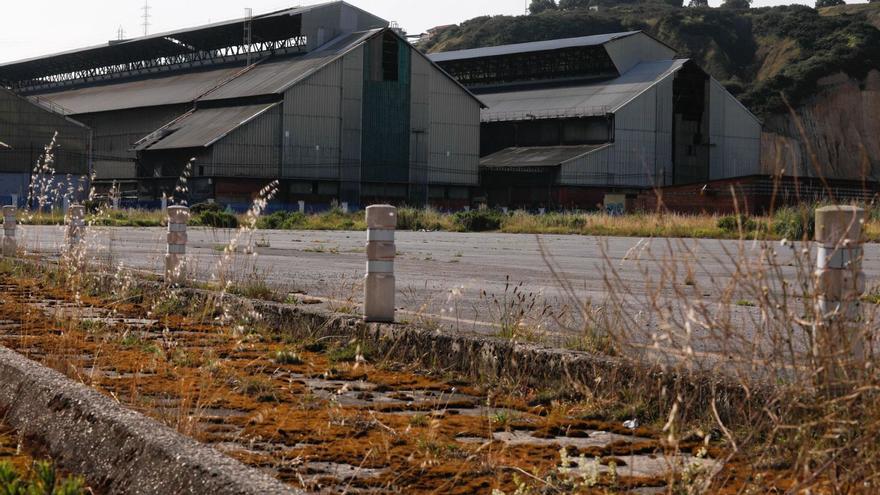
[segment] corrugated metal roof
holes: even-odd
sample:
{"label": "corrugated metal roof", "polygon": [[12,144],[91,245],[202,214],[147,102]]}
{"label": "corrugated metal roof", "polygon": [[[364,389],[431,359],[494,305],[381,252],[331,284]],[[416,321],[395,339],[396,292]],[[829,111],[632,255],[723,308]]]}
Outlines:
{"label": "corrugated metal roof", "polygon": [[437,53],[433,53],[428,55],[431,60],[437,63],[449,61],[489,57],[522,53],[545,51],[576,47],[595,46],[602,45],[610,41],[634,35],[642,31],[631,31],[629,32],[611,33],[582,37],[523,43]]}
{"label": "corrugated metal roof", "polygon": [[186,73],[170,76],[87,87],[60,92],[38,95],[41,99],[49,101],[77,114],[166,105],[190,103],[197,100],[214,100],[280,93],[291,86],[352,49],[382,29],[340,36],[315,52],[299,56],[267,61],[256,65],[249,69],[238,67]]}
{"label": "corrugated metal roof", "polygon": [[191,112],[177,119],[135,144],[134,149],[138,151],[208,147],[224,137],[237,128],[252,120],[280,103],[204,109]]}
{"label": "corrugated metal roof", "polygon": [[482,94],[478,97],[490,107],[482,112],[483,122],[500,121],[531,120],[546,118],[568,118],[603,115],[614,112],[641,93],[680,69],[688,59],[642,62],[622,76],[611,80],[574,86]]}
{"label": "corrugated metal roof", "polygon": [[[240,18],[198,26],[117,41],[112,41],[103,44],[69,50],[48,55],[34,57],[0,64],[0,69],[35,62],[44,62],[56,58],[60,58],[72,55],[87,55],[101,50],[118,49],[130,46],[137,46],[152,43],[168,44],[167,39],[186,36],[195,33],[233,27],[237,34],[246,19]],[[252,16],[252,22],[264,19],[271,19],[286,16],[296,16],[316,9],[320,9],[335,4],[343,4],[346,2],[331,1],[312,5],[295,7]]]}
{"label": "corrugated metal roof", "polygon": [[157,78],[106,85],[92,86],[60,92],[38,95],[41,99],[46,100],[65,108],[74,114],[78,114],[156,106],[190,103],[242,70],[241,68],[228,68],[222,69],[189,73]]}
{"label": "corrugated metal roof", "polygon": [[480,166],[484,168],[500,169],[513,168],[543,168],[560,166],[565,163],[607,146],[608,144],[598,145],[560,146],[536,147],[511,147],[480,159]]}
{"label": "corrugated metal roof", "polygon": [[320,49],[303,56],[287,59],[262,63],[207,94],[200,100],[215,100],[271,94],[280,94],[325,66],[344,55],[384,29],[375,29],[368,31],[344,35],[325,45]]}

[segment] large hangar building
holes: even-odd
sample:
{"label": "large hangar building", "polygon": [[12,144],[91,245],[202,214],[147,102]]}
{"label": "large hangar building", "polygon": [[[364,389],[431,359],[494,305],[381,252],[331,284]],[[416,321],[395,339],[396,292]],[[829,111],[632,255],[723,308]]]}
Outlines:
{"label": "large hangar building", "polygon": [[477,95],[488,106],[481,113],[481,169],[483,194],[489,204],[514,207],[593,207],[604,204],[631,205],[640,192],[672,185],[697,183],[761,174],[761,122],[717,82],[690,60],[677,58],[673,49],[642,32],[627,32],[430,54],[431,59]]}
{"label": "large hangar building", "polygon": [[0,83],[23,96],[48,102],[92,129],[96,183],[122,185],[126,196],[144,203],[170,194],[192,158],[189,193],[193,201],[211,199],[230,204],[246,204],[270,180],[281,179],[280,202],[329,203],[334,200],[358,206],[373,201],[432,203],[453,206],[468,204],[470,189],[478,184],[480,101],[401,37],[386,21],[341,1],[305,7],[299,7],[245,19],[128,40],[0,66]]}
{"label": "large hangar building", "polygon": [[[17,198],[16,204],[26,200],[33,175],[42,172],[42,164],[47,166],[56,173],[53,188],[79,187],[81,183],[87,183],[90,171],[91,149],[91,130],[84,125],[65,116],[62,110],[44,101],[37,99],[31,100],[18,95],[0,86],[0,200],[4,205],[13,203],[13,198]],[[55,143],[49,164],[41,160],[54,138]]]}

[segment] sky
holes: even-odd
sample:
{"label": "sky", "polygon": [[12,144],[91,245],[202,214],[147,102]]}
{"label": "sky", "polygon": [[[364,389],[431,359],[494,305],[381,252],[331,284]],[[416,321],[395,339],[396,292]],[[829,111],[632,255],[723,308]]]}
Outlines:
{"label": "sky", "polygon": [[[143,0],[2,0],[0,7],[0,62],[9,62],[103,43],[117,38],[120,27],[124,30],[126,39],[143,34]],[[421,33],[431,27],[456,23],[481,15],[517,15],[525,13],[526,0],[349,0],[347,1],[390,21],[395,21],[410,34]],[[297,5],[321,4],[323,0],[150,0],[150,34],[243,17],[245,8],[252,8],[256,15]],[[783,0],[755,0],[753,6],[781,5],[794,2]],[[710,0],[710,5],[717,6],[722,0]],[[812,0],[797,1],[812,5]]]}

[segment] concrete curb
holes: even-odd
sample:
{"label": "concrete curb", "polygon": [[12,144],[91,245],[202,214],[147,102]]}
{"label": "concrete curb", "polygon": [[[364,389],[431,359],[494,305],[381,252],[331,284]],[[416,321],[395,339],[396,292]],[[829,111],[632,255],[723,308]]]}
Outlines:
{"label": "concrete curb", "polygon": [[269,476],[246,466],[155,421],[122,406],[88,386],[73,381],[53,370],[44,367],[8,349],[0,347],[0,409],[8,425],[16,430],[28,446],[34,448],[38,454],[50,456],[62,469],[84,476],[93,487],[106,494],[168,494],[263,495],[300,493]]}

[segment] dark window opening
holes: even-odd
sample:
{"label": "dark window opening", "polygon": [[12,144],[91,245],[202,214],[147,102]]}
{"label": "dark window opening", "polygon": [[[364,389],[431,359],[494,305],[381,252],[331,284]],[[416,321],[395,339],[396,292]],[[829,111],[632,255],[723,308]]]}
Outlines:
{"label": "dark window opening", "polygon": [[581,145],[593,145],[613,142],[613,116],[600,116],[574,119],[556,119],[510,122],[501,122],[484,124],[481,129],[481,157],[512,147],[570,146]]}
{"label": "dark window opening", "polygon": [[617,69],[604,47],[577,47],[573,48],[472,59],[454,60],[440,63],[441,67],[466,86],[485,86],[518,83],[526,83],[534,81],[600,79],[618,76]]}
{"label": "dark window opening", "polygon": [[707,75],[694,64],[688,63],[677,73],[673,83],[673,173],[671,178],[673,184],[685,184],[702,182],[709,179],[710,144],[707,140],[709,133],[709,80]]}
{"label": "dark window opening", "polygon": [[398,38],[391,33],[385,33],[382,42],[382,55],[383,81],[391,81],[395,82],[399,80],[399,55],[400,47]]}

